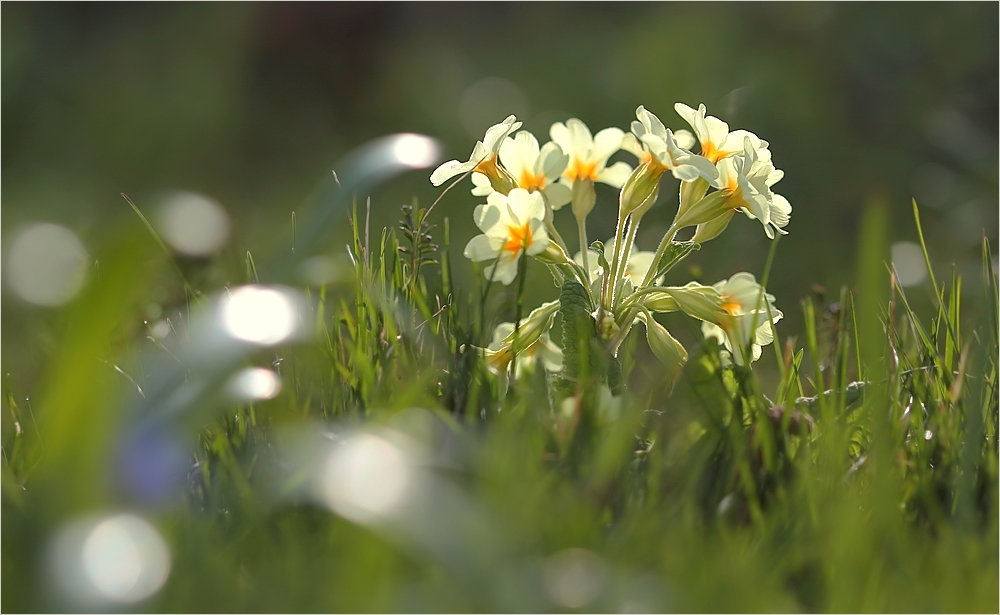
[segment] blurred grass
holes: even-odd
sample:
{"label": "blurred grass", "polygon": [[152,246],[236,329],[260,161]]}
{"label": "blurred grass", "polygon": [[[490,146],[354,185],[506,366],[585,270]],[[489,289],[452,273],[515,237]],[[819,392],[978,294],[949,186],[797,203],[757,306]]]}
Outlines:
{"label": "blurred grass", "polygon": [[[585,610],[886,612],[988,612],[998,608],[997,375],[997,284],[988,242],[983,241],[983,292],[971,310],[962,307],[957,274],[934,287],[934,309],[917,314],[885,265],[889,221],[884,201],[871,202],[856,263],[860,285],[835,305],[803,300],[804,332],[777,340],[772,354],[779,381],[768,387],[747,370],[722,364],[713,342],[696,347],[673,394],[636,369],[617,418],[609,419],[600,399],[585,401],[583,422],[567,424],[549,408],[549,382],[538,372],[505,393],[471,348],[509,306],[478,313],[482,288],[457,285],[444,290],[440,268],[448,240],[419,213],[402,213],[410,232],[366,230],[356,209],[352,217],[355,279],[319,289],[313,309],[320,335],[309,343],[259,352],[253,363],[277,365],[287,386],[276,400],[227,407],[187,428],[195,447],[188,485],[165,506],[141,505],[116,486],[114,449],[125,419],[117,410],[138,393],[109,363],[145,382],[134,313],[156,283],[182,288],[182,282],[139,224],[101,254],[102,272],[69,307],[59,361],[51,365],[30,426],[18,401],[24,392],[7,389],[7,407],[21,427],[4,431],[2,584],[5,612],[55,609],[43,549],[60,524],[85,512],[131,508],[154,520],[171,548],[174,569],[164,589],[137,608],[153,611],[571,611],[548,576],[555,555],[570,547],[591,550],[607,568]],[[272,486],[287,428],[343,430],[344,425],[386,425],[410,434],[437,458],[428,490],[433,512],[405,509],[397,526],[354,524],[312,504],[275,496]],[[446,245],[411,244],[426,232]],[[625,356],[624,364],[649,364],[640,356]],[[161,353],[144,342],[142,352]]]}

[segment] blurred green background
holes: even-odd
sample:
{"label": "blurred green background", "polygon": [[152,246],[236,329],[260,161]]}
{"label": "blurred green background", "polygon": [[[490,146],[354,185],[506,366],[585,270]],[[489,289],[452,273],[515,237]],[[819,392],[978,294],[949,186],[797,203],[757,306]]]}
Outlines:
{"label": "blurred green background", "polygon": [[[939,282],[953,262],[962,279],[965,313],[983,306],[980,248],[983,233],[997,247],[998,135],[998,5],[994,3],[704,3],[36,4],[2,3],[2,256],[9,269],[11,245],[28,222],[55,222],[75,232],[87,248],[91,285],[65,310],[30,306],[14,295],[6,267],[0,318],[4,387],[3,610],[53,608],[40,562],[51,531],[79,514],[129,501],[106,472],[126,404],[160,375],[144,354],[169,309],[180,315],[175,348],[185,349],[192,300],[120,193],[127,193],[152,219],[164,190],[199,192],[223,204],[232,227],[228,242],[213,258],[173,260],[204,295],[251,281],[247,253],[261,263],[289,248],[294,211],[305,221],[303,202],[349,150],[386,133],[410,131],[441,138],[448,158],[465,159],[486,128],[513,112],[544,142],[550,123],[577,116],[592,128],[627,127],[640,103],[678,129],[673,103],[706,104],[710,113],[767,139],[785,179],[776,187],[794,206],[788,237],[781,238],[768,286],[787,317],[777,326],[780,339],[807,337],[799,300],[821,292],[825,303],[838,300],[841,284],[855,288],[860,236],[868,234],[860,315],[864,349],[878,361],[885,282],[871,267],[882,247],[879,203],[886,206],[891,236],[882,256],[907,273],[907,295],[919,312],[933,314],[930,284],[922,278],[909,199],[917,198]],[[720,611],[996,610],[995,375],[988,374],[996,347],[973,318],[965,319],[960,371],[969,368],[966,400],[950,384],[954,347],[944,361],[912,343],[899,346],[908,384],[892,404],[897,448],[858,449],[818,400],[818,461],[775,454],[777,469],[759,480],[776,494],[761,525],[743,526],[727,473],[755,466],[757,449],[744,447],[744,432],[692,434],[693,403],[671,397],[669,412],[625,412],[584,451],[578,476],[553,463],[548,423],[544,378],[530,380],[494,420],[426,437],[430,447],[469,464],[468,475],[448,474],[477,507],[503,521],[486,529],[434,514],[458,554],[482,558],[483,586],[463,582],[466,560],[445,571],[365,527],[311,507],[270,502],[266,473],[280,465],[267,451],[287,445],[281,423],[326,432],[303,417],[355,420],[388,399],[393,407],[368,416],[373,425],[428,397],[414,367],[428,358],[401,343],[383,357],[375,303],[352,290],[327,296],[333,319],[358,309],[359,335],[348,343],[337,321],[338,353],[324,354],[319,344],[255,357],[286,374],[287,392],[271,404],[241,408],[206,426],[194,412],[186,420],[197,449],[187,477],[188,506],[144,511],[167,537],[176,571],[151,610],[517,610],[539,610],[524,592],[546,574],[538,557],[593,548],[623,576],[607,583],[641,599],[666,578],[662,609]],[[671,274],[671,282],[715,282],[743,269],[761,275],[771,245],[757,222],[740,218]],[[475,232],[467,182],[447,195],[434,215],[435,241],[443,243],[443,219],[450,219],[456,292],[453,312],[472,313],[473,269],[460,251]],[[409,173],[372,195],[373,240],[415,196],[425,207],[438,196],[426,172]],[[646,216],[637,243],[652,250],[673,214],[672,179],[657,208]],[[602,187],[589,223],[591,239],[612,235],[615,191]],[[647,418],[661,444],[632,472],[638,425]],[[529,270],[527,309],[557,294],[539,266]],[[486,328],[512,316],[510,288],[491,294]],[[328,251],[343,258],[351,236],[346,214],[327,231]],[[809,348],[801,373],[823,385],[822,356],[827,348]],[[510,541],[510,557],[496,565],[486,547],[497,537]],[[470,366],[445,365],[456,391]],[[692,349],[697,327],[686,321],[677,336]],[[572,217],[560,211],[556,220],[573,246]],[[899,460],[899,477],[878,464],[881,453]],[[885,416],[876,392],[862,416]],[[774,380],[769,355],[755,373]],[[897,306],[896,332],[912,330]],[[816,317],[828,325],[832,306],[820,306]],[[435,513],[463,512],[446,499]],[[978,451],[974,427],[988,435]],[[432,286],[438,266],[423,268]],[[938,393],[956,398],[946,411]]]}
{"label": "blurred green background", "polygon": [[[909,198],[922,204],[930,252],[942,267],[954,262],[972,287],[977,279],[982,230],[997,245],[998,6],[994,3],[745,3],[733,4],[612,3],[50,4],[4,3],[2,10],[2,187],[4,240],[23,222],[39,220],[61,223],[77,232],[90,252],[117,227],[140,224],[118,193],[126,192],[144,209],[159,190],[182,188],[215,198],[229,213],[234,231],[206,278],[206,291],[242,271],[246,251],[267,252],[291,227],[291,213],[344,152],[374,137],[399,130],[425,133],[445,140],[449,157],[465,158],[486,127],[513,112],[544,141],[551,122],[579,116],[595,131],[610,125],[626,128],[641,103],[675,129],[685,126],[672,110],[673,102],[705,103],[712,114],[766,138],[786,177],[777,188],[794,206],[789,236],[782,240],[769,284],[786,314],[788,332],[800,329],[797,302],[821,285],[835,298],[838,286],[852,283],[860,211],[875,198],[891,204],[894,241],[915,241]],[[19,390],[30,390],[34,372],[54,351],[47,311],[23,306],[5,287],[2,324],[4,365]],[[709,284],[742,269],[761,274],[769,245],[758,224],[742,217],[689,261]],[[373,198],[372,226],[395,225],[401,204],[416,196],[426,205],[438,195],[423,173],[412,173]],[[477,201],[464,186],[447,194],[437,215],[451,217],[454,256],[474,232],[470,212]],[[660,215],[651,214],[638,239],[641,249],[652,249],[672,215],[672,189],[665,189]],[[615,193],[603,191],[589,227],[592,239],[612,235]],[[345,218],[342,235],[330,237],[331,251],[342,252],[348,233]],[[528,304],[556,293],[542,283]],[[472,275],[467,260],[456,258],[460,271]]]}

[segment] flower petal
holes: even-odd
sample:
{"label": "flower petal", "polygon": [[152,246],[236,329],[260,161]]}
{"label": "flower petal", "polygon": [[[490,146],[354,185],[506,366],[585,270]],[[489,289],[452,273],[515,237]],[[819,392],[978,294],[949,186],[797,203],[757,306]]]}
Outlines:
{"label": "flower petal", "polygon": [[[526,163],[530,160],[532,163],[538,158],[540,151],[538,140],[530,131],[520,131],[512,138],[521,157]],[[527,163],[525,166],[530,167]]]}
{"label": "flower petal", "polygon": [[438,187],[453,177],[460,175],[468,171],[476,165],[466,162],[461,162],[457,160],[451,160],[442,164],[433,171],[430,177],[431,184]]}
{"label": "flower petal", "polygon": [[539,340],[541,346],[539,356],[545,368],[550,371],[561,371],[563,364],[563,354],[561,349],[552,342],[548,334],[543,334]]}
{"label": "flower petal", "polygon": [[499,158],[502,165],[510,174],[516,178],[521,176],[526,166],[534,163],[534,158],[526,163],[522,156],[517,144],[513,138],[506,138],[501,143],[499,149]]}
{"label": "flower petal", "polygon": [[[706,116],[704,120],[707,131],[707,136],[709,140],[717,150],[724,144],[729,134],[729,127],[727,123],[713,116]],[[741,147],[735,151],[740,151]],[[742,145],[742,141],[739,143]]]}
{"label": "flower petal", "polygon": [[549,132],[551,140],[559,145],[562,150],[569,155],[573,151],[572,140],[569,130],[565,124],[561,122],[557,122],[552,124]]}
{"label": "flower petal", "polygon": [[654,114],[647,111],[646,115],[648,119],[649,127],[651,133],[659,137],[664,138],[666,130],[664,125],[660,119]]}
{"label": "flower petal", "polygon": [[548,179],[553,181],[559,178],[565,169],[569,161],[569,157],[556,142],[550,141],[540,149],[535,167],[535,174],[544,174]]}
{"label": "flower petal", "polygon": [[650,251],[635,251],[633,247],[633,251],[630,254],[626,270],[626,274],[632,281],[636,285],[641,284],[652,264],[655,253]]}
{"label": "flower petal", "polygon": [[516,220],[510,218],[507,212],[508,208],[508,201],[507,196],[499,192],[493,192],[487,196],[487,205],[492,207],[497,210],[496,218],[491,218],[492,223],[491,225],[516,223]]}
{"label": "flower petal", "polygon": [[695,109],[683,103],[679,102],[674,105],[675,112],[691,126],[694,127],[698,113]]}
{"label": "flower petal", "polygon": [[502,347],[502,343],[515,329],[514,323],[510,322],[503,322],[498,325],[495,330],[493,335],[492,342],[489,347],[492,350],[498,350]]}
{"label": "flower petal", "polygon": [[507,196],[507,201],[516,220],[523,223],[530,219],[536,219],[540,220],[544,219],[545,213],[545,204],[541,194],[536,192],[532,192],[519,188],[514,188]]}
{"label": "flower petal", "polygon": [[602,170],[597,177],[597,181],[607,184],[616,188],[620,188],[628,178],[632,171],[631,166],[624,162],[618,162],[613,165]]}
{"label": "flower petal", "polygon": [[723,143],[717,144],[720,155],[727,156],[742,153],[744,150],[745,139],[750,138],[752,148],[757,151],[766,149],[767,143],[762,140],[753,133],[745,130],[739,129],[728,134]]}
{"label": "flower petal", "polygon": [[614,127],[610,127],[599,131],[593,140],[593,146],[591,154],[591,159],[604,161],[620,149],[624,133],[621,129]]}
{"label": "flower petal", "polygon": [[685,149],[690,149],[695,145],[696,141],[694,136],[689,130],[681,129],[673,132],[673,137],[678,147]]}
{"label": "flower petal", "polygon": [[588,127],[580,120],[576,118],[572,118],[567,121],[567,127],[569,131],[571,139],[571,156],[583,158],[588,158],[594,144],[593,137]]}
{"label": "flower petal", "polygon": [[550,240],[543,221],[539,219],[533,219],[528,222],[531,233],[531,242],[524,251],[528,254],[533,256],[544,251],[548,247]]}
{"label": "flower petal", "polygon": [[789,223],[792,207],[786,198],[781,195],[774,193],[772,197],[770,213],[770,221],[782,234],[786,234],[786,231],[782,230]]}
{"label": "flower petal", "polygon": [[471,177],[474,187],[471,191],[472,195],[477,196],[487,196],[495,191],[489,179],[486,175],[476,172],[474,172]]}
{"label": "flower petal", "polygon": [[672,173],[678,180],[691,182],[702,176],[702,174],[697,167],[691,164],[683,164],[673,167],[671,170]]}
{"label": "flower petal", "polygon": [[572,198],[572,190],[568,187],[561,183],[552,183],[544,188],[542,191],[548,201],[550,207],[554,210],[558,210],[570,202]]}
{"label": "flower petal", "polygon": [[716,325],[707,321],[703,321],[701,325],[702,334],[707,339],[711,338],[716,339],[719,343],[729,349],[731,346],[727,337],[722,329]]}
{"label": "flower petal", "polygon": [[502,141],[521,126],[523,123],[516,121],[515,115],[510,115],[499,124],[493,125],[487,130],[482,143],[486,151],[490,153],[497,153]]}
{"label": "flower petal", "polygon": [[507,257],[505,252],[494,264],[489,266],[484,269],[484,273],[487,279],[492,279],[500,282],[505,285],[509,285],[516,278],[518,270],[518,258]]}
{"label": "flower petal", "polygon": [[477,262],[498,257],[503,241],[483,234],[474,237],[469,241],[465,248],[463,253],[465,257]]}
{"label": "flower petal", "polygon": [[495,203],[496,199],[491,198],[493,194],[500,194],[498,193],[491,193],[488,197],[488,204],[477,206],[474,212],[473,218],[476,224],[482,231],[486,232],[498,224],[501,218],[501,209]]}

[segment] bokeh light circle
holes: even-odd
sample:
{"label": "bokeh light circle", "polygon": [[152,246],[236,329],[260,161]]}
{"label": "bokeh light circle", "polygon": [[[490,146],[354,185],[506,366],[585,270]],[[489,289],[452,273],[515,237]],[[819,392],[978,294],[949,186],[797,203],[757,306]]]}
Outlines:
{"label": "bokeh light circle", "polygon": [[295,306],[291,298],[282,291],[254,285],[240,287],[232,291],[231,295],[223,299],[220,314],[223,328],[234,338],[260,345],[273,345],[288,339],[296,331],[297,317]]}
{"label": "bokeh light circle", "polygon": [[232,376],[229,382],[230,393],[237,399],[248,401],[267,400],[276,397],[282,388],[281,378],[272,370],[256,367],[243,369]]}
{"label": "bokeh light circle", "polygon": [[133,514],[124,513],[98,518],[81,519],[68,524],[55,536],[49,562],[54,580],[67,610],[84,610],[105,609],[114,604],[134,604],[150,598],[162,588],[169,576],[172,564],[170,550],[157,529],[146,520]]}
{"label": "bokeh light circle", "polygon": [[599,556],[589,550],[578,548],[569,548],[554,555],[546,562],[543,574],[544,589],[552,602],[564,608],[579,609],[595,601],[604,591],[608,577],[608,567]]}
{"label": "bokeh light circle", "polygon": [[320,478],[319,489],[322,500],[335,512],[351,520],[362,523],[374,521],[387,517],[399,508],[404,498],[411,477],[405,453],[397,446],[384,438],[371,434],[358,434],[345,441],[329,455]]}
{"label": "bokeh light circle", "polygon": [[393,154],[400,163],[415,169],[426,168],[435,163],[440,155],[439,148],[434,140],[426,136],[410,133],[405,133],[395,137],[392,149]]}
{"label": "bokeh light circle", "polygon": [[188,256],[203,257],[213,254],[221,248],[228,237],[230,225],[225,209],[217,202],[203,195],[191,192],[178,191],[170,194],[161,205],[159,216],[159,231],[165,241],[177,251]]}
{"label": "bokeh light circle", "polygon": [[926,265],[920,245],[912,242],[897,242],[891,246],[891,260],[896,273],[899,284],[905,287],[917,285],[924,281],[927,276]]}
{"label": "bokeh light circle", "polygon": [[6,272],[8,285],[20,298],[35,305],[51,307],[66,303],[76,295],[85,281],[88,255],[83,245],[74,233],[65,227],[50,223],[35,223],[21,230],[14,239],[7,257]]}

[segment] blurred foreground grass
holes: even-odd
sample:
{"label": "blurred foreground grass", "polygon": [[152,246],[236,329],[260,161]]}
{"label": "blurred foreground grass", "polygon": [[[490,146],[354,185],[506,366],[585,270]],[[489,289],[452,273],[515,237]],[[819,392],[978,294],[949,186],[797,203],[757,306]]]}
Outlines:
{"label": "blurred foreground grass", "polygon": [[[60,347],[40,391],[4,390],[2,605],[4,611],[137,609],[155,611],[911,611],[994,611],[998,610],[997,371],[997,287],[990,245],[983,241],[983,278],[972,282],[932,271],[919,314],[885,265],[888,220],[877,203],[866,213],[856,262],[858,285],[828,304],[809,297],[802,302],[805,331],[783,334],[765,355],[777,375],[770,383],[722,361],[713,341],[696,348],[674,390],[665,390],[636,344],[623,346],[622,362],[631,379],[622,399],[588,398],[571,417],[550,408],[550,384],[540,369],[507,388],[485,369],[475,349],[512,306],[512,294],[486,301],[485,288],[459,288],[451,276],[446,247],[451,243],[447,221],[424,220],[420,208],[404,209],[401,229],[369,229],[357,203],[352,214],[351,264],[337,263],[323,284],[301,287],[310,337],[261,349],[219,374],[188,351],[201,333],[193,323],[215,306],[197,261],[168,259],[136,222],[98,253],[99,273],[59,315]],[[243,366],[277,371],[284,388],[238,402],[219,379]],[[178,392],[185,401],[175,408],[154,407],[169,418],[151,424],[136,412]],[[155,301],[164,304],[165,334],[145,314]],[[258,267],[249,252],[240,283],[258,283]],[[983,288],[973,306],[960,301],[962,283]],[[171,299],[154,298],[154,286],[170,286]],[[157,378],[172,369],[183,375],[177,382]]]}

